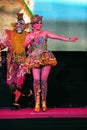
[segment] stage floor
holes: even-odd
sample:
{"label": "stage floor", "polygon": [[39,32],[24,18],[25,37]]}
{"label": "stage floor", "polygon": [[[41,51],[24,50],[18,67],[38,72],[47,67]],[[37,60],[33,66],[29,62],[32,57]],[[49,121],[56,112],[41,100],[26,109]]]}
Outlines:
{"label": "stage floor", "polygon": [[87,108],[48,108],[46,112],[41,112],[43,111],[37,112],[35,112],[33,108],[25,108],[18,110],[12,110],[9,108],[1,108],[0,111],[0,119],[25,119],[40,118],[87,118]]}

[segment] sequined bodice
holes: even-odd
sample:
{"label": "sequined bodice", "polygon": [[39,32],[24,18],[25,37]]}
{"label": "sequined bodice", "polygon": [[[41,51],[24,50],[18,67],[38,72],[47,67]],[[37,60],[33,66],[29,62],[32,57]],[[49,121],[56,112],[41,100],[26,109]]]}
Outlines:
{"label": "sequined bodice", "polygon": [[42,50],[47,50],[47,41],[43,36],[39,36],[41,37],[34,39],[34,41],[32,45],[32,49],[35,50],[39,49]]}

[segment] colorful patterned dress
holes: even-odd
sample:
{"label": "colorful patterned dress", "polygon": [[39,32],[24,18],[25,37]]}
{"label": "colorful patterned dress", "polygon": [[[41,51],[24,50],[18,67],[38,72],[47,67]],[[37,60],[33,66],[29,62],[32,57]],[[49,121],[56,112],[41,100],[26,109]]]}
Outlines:
{"label": "colorful patterned dress", "polygon": [[55,57],[51,51],[47,50],[47,38],[46,40],[43,36],[39,36],[41,37],[34,39],[33,43],[31,45],[32,51],[28,56],[26,59],[25,63],[27,64],[29,68],[37,68],[48,65],[53,66],[55,66],[57,63],[57,61]]}
{"label": "colorful patterned dress", "polygon": [[25,75],[30,69],[35,68],[40,68],[44,66],[50,65],[51,66],[55,66],[57,63],[57,61],[55,57],[51,51],[47,50],[47,39],[46,39],[42,36],[38,38],[36,38],[34,39],[32,44],[29,44],[28,49],[29,47],[28,53],[29,51],[27,58],[25,60],[24,64],[22,64],[20,65],[18,71],[17,69],[17,74],[15,78],[15,83],[16,83],[18,87],[22,85],[20,84],[23,84],[25,77]]}

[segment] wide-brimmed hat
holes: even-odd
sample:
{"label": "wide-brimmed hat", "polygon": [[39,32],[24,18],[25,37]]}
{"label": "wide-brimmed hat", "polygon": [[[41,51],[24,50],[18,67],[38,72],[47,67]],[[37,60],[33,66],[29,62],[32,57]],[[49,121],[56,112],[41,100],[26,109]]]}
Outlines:
{"label": "wide-brimmed hat", "polygon": [[35,14],[34,17],[31,18],[31,20],[30,24],[33,24],[41,20],[42,20],[43,16],[39,16],[38,14]]}
{"label": "wide-brimmed hat", "polygon": [[[25,22],[24,18],[23,17],[23,13],[18,13],[16,14],[17,22],[16,23],[11,23],[11,24],[12,27],[16,27],[16,25],[18,21],[23,20]],[[30,23],[26,23],[25,26],[26,30],[28,27],[29,29]]]}

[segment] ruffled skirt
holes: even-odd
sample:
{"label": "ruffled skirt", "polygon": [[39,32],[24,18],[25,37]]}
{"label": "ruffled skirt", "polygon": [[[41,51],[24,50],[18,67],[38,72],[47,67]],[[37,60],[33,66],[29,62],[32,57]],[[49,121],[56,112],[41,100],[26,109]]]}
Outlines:
{"label": "ruffled skirt", "polygon": [[47,50],[43,51],[38,50],[40,51],[36,50],[34,51],[29,55],[28,56],[26,59],[25,64],[26,62],[26,66],[27,64],[29,68],[39,68],[43,66],[48,66],[46,65],[55,66],[57,63],[57,61],[55,57],[52,52]]}

